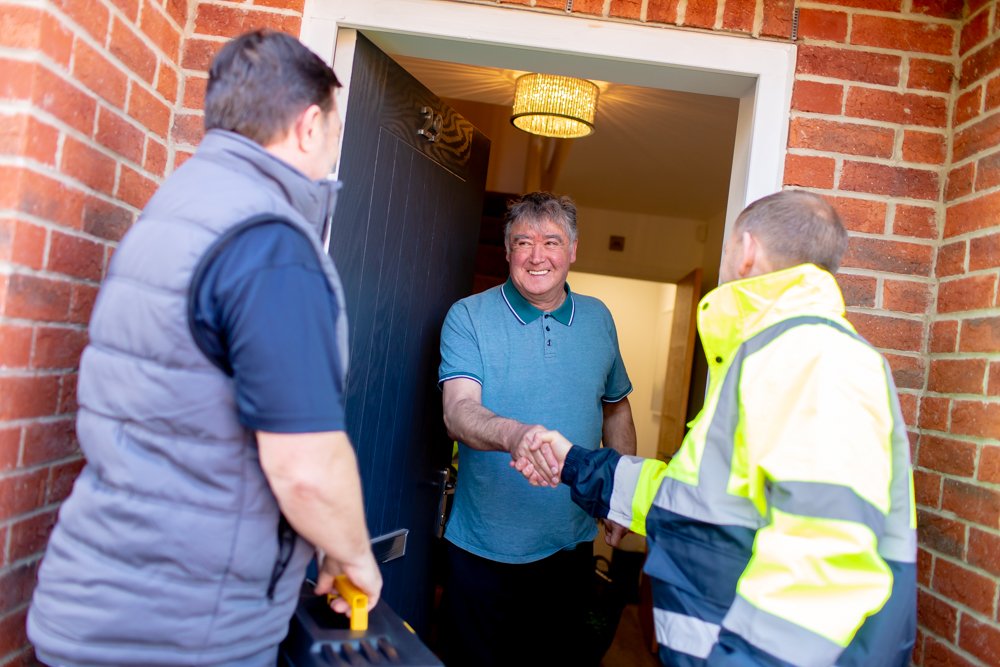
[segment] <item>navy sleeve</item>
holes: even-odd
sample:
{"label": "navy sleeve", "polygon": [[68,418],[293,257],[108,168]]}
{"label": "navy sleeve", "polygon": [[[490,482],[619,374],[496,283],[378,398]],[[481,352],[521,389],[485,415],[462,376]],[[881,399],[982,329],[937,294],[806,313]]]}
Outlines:
{"label": "navy sleeve", "polygon": [[304,234],[285,222],[258,224],[239,233],[211,259],[192,290],[193,310],[192,332],[203,352],[234,380],[239,420],[250,429],[280,433],[301,433],[345,430],[344,397],[335,333],[337,304],[315,251]]}
{"label": "navy sleeve", "polygon": [[612,448],[605,447],[595,450],[590,450],[574,445],[567,454],[561,474],[561,481],[570,487],[572,500],[585,512],[591,516],[599,518],[607,518],[610,510],[615,476],[615,470],[621,455]]}

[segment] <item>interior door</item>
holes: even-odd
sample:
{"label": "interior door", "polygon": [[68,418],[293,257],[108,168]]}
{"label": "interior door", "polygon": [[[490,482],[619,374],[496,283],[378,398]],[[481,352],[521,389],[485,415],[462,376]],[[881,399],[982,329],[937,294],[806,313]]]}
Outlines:
{"label": "interior door", "polygon": [[369,528],[373,538],[403,529],[409,530],[404,556],[383,564],[383,598],[424,637],[432,595],[429,572],[440,494],[438,470],[447,467],[452,447],[443,427],[440,394],[436,386],[441,326],[451,304],[471,293],[489,151],[489,140],[359,33],[353,64],[339,176],[344,183],[331,232],[330,253],[344,281],[350,325],[351,359],[346,397],[347,431],[358,452]]}
{"label": "interior door", "polygon": [[669,461],[679,448],[685,433],[686,419],[697,332],[697,308],[700,297],[702,269],[697,268],[677,282],[664,389],[657,453],[660,460]]}

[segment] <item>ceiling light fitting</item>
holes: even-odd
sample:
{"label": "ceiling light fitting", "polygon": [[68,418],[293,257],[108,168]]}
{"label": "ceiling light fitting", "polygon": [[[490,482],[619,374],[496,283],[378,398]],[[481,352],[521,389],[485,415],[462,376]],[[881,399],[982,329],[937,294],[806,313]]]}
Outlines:
{"label": "ceiling light fitting", "polygon": [[564,138],[581,138],[594,132],[594,119],[599,91],[597,86],[590,81],[560,76],[541,74],[525,74],[517,78],[511,121],[514,126],[528,133],[549,137]]}

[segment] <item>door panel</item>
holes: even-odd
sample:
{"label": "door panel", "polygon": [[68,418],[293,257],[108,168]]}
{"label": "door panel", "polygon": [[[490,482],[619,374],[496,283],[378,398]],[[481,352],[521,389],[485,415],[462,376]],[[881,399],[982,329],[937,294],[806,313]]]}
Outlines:
{"label": "door panel", "polygon": [[[489,148],[488,139],[359,34],[354,61],[340,172],[344,184],[331,234],[330,253],[343,277],[351,328],[351,358],[346,398],[347,430],[358,452],[369,528],[373,538],[402,528],[409,529],[405,556],[382,566],[385,600],[424,636],[430,602],[430,563],[439,491],[434,471],[447,466],[451,447],[443,426],[440,395],[436,387],[440,328],[451,304],[471,292]],[[434,142],[417,132],[426,126],[424,107],[431,109]],[[436,129],[432,117],[442,118]]]}

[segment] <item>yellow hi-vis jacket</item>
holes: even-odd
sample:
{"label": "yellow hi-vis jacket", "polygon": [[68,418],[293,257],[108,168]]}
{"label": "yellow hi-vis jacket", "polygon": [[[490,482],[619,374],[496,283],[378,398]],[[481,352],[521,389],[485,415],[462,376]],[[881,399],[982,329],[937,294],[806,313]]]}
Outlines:
{"label": "yellow hi-vis jacket", "polygon": [[671,463],[618,455],[614,450],[571,448],[562,475],[575,501],[594,516],[604,517],[647,535],[649,551],[644,569],[653,582],[655,628],[664,664],[682,666],[792,665],[798,667],[907,666],[916,631],[916,531],[908,441],[891,373],[883,357],[863,340],[845,319],[842,296],[832,275],[814,266],[806,265],[727,284],[709,293],[699,304],[698,327],[711,371],[706,402]]}

